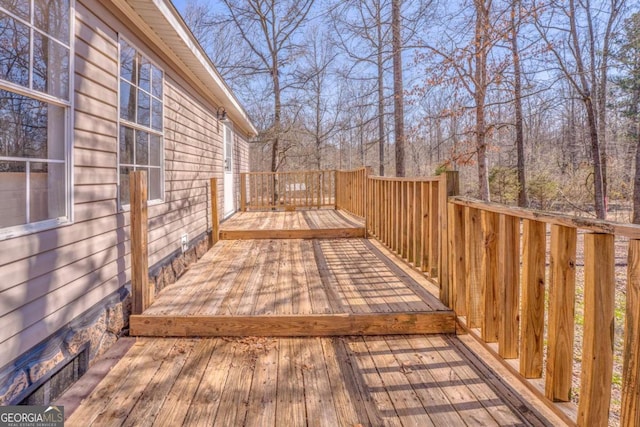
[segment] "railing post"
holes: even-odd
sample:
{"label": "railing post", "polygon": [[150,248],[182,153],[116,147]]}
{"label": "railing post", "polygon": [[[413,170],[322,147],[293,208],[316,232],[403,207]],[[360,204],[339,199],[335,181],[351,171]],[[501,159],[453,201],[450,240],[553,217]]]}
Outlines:
{"label": "railing post", "polygon": [[148,273],[148,221],[147,198],[147,179],[145,171],[132,171],[130,175],[130,228],[131,250],[131,278],[132,300],[132,314],[140,314],[151,304],[153,297],[153,289],[149,286]]}
{"label": "railing post", "polygon": [[640,426],[640,240],[630,240],[628,252],[627,290],[626,299],[624,359],[621,413],[621,427]]}
{"label": "railing post", "polygon": [[440,286],[440,300],[449,307],[452,308],[453,302],[451,297],[452,293],[451,288],[452,285],[448,269],[449,261],[449,254],[448,247],[449,243],[448,234],[448,197],[459,194],[459,176],[458,171],[444,171],[441,176],[441,180],[439,188],[439,208],[440,238],[440,252],[438,273]]}
{"label": "railing post", "polygon": [[218,208],[217,185],[217,178],[210,178],[210,200],[211,208],[212,230],[212,235],[211,237],[213,245],[219,240],[219,221]]}
{"label": "railing post", "polygon": [[615,282],[614,236],[610,234],[585,234],[584,240],[585,254],[584,313],[583,355],[582,359],[580,394],[577,424],[583,426],[603,426],[608,424],[611,393],[611,382],[613,367]]}
{"label": "railing post", "polygon": [[241,173],[240,176],[240,205],[241,211],[245,212],[247,209],[246,205],[247,197],[246,180],[247,176],[246,173]]}

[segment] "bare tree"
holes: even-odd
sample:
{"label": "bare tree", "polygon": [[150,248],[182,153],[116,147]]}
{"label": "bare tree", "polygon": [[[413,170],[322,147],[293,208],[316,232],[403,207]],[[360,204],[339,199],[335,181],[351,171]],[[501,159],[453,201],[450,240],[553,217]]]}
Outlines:
{"label": "bare tree", "polygon": [[517,159],[517,171],[519,188],[518,191],[518,205],[524,207],[528,206],[526,187],[525,161],[524,144],[524,127],[522,97],[522,74],[518,39],[520,24],[522,3],[521,0],[512,0],[510,17],[511,23],[511,43],[512,63],[514,74],[513,80],[514,100],[514,119]]}
{"label": "bare tree", "polygon": [[402,35],[401,0],[392,0],[392,35],[393,57],[393,76],[394,98],[394,124],[396,176],[402,177],[405,176],[405,143],[404,120],[404,92],[403,81],[402,58],[402,50],[403,46]]}
{"label": "bare tree", "polygon": [[[539,6],[539,11],[536,15],[535,25],[546,46],[556,60],[559,70],[577,92],[586,112],[593,169],[594,193],[594,204],[597,218],[606,218],[606,160],[602,161],[605,148],[604,133],[599,127],[605,126],[606,102],[606,83],[608,72],[609,47],[614,28],[618,21],[625,0],[609,0],[607,7],[597,9],[597,17],[593,15],[593,10],[590,0],[569,0],[569,2],[561,1],[553,1],[543,7]],[[596,20],[605,22],[605,31],[601,34],[596,34]],[[597,40],[603,39],[602,51],[598,52]],[[586,24],[586,28],[581,24]]]}
{"label": "bare tree", "polygon": [[301,96],[307,112],[304,126],[313,139],[314,149],[315,166],[318,170],[323,168],[323,155],[327,141],[336,131],[340,115],[340,106],[338,102],[341,98],[340,87],[332,84],[335,77],[332,67],[336,61],[337,55],[335,47],[329,39],[327,34],[322,32],[318,26],[312,26],[307,33],[307,46],[301,60],[300,68],[297,73],[296,79],[301,90]]}
{"label": "bare tree", "polygon": [[619,44],[619,49],[615,56],[622,74],[614,80],[625,96],[622,101],[623,113],[629,120],[628,130],[627,132],[635,147],[635,168],[633,192],[633,211],[632,222],[640,225],[640,11],[624,21],[624,34]]}
{"label": "bare tree", "polygon": [[246,45],[254,55],[255,63],[249,67],[251,72],[269,75],[270,79],[273,98],[273,123],[271,135],[271,171],[277,171],[279,165],[278,161],[281,149],[280,142],[282,127],[282,95],[289,85],[283,79],[281,74],[286,64],[294,60],[300,54],[300,47],[296,42],[295,37],[301,27],[306,20],[314,1],[310,0],[292,0],[283,2],[274,0],[243,0],[239,1],[223,0],[229,13],[231,21],[234,23]]}
{"label": "bare tree", "polygon": [[[346,55],[346,59],[354,64],[348,70],[346,78],[358,80],[371,80],[375,82],[374,92],[370,95],[376,96],[379,176],[385,176],[385,150],[387,134],[386,127],[385,104],[386,100],[385,89],[385,77],[391,56],[391,45],[389,6],[388,0],[351,0],[341,4],[334,12],[331,18],[340,47]],[[376,71],[372,76],[369,72],[369,67],[373,67]]]}

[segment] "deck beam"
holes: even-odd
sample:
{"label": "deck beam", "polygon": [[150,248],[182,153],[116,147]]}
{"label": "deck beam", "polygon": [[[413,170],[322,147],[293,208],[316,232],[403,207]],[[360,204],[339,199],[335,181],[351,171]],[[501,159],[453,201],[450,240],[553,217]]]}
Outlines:
{"label": "deck beam", "polygon": [[130,336],[185,337],[250,336],[299,337],[361,335],[436,334],[455,332],[455,318],[452,311],[437,312],[350,314],[263,315],[254,316],[204,315],[131,315],[130,320]]}

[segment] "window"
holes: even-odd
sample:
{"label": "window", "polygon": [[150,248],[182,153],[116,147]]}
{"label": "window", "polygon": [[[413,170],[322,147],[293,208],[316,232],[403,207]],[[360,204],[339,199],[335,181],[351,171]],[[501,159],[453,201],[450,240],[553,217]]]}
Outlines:
{"label": "window", "polygon": [[0,235],[6,237],[67,222],[70,218],[70,150],[69,146],[70,126],[70,23],[71,9],[70,0],[0,0],[0,201]]}
{"label": "window", "polygon": [[129,172],[136,170],[143,170],[147,172],[148,190],[148,200],[162,200],[163,189],[162,163],[163,143],[163,72],[127,42],[121,39],[120,46],[119,139],[119,188],[120,206],[129,205]]}

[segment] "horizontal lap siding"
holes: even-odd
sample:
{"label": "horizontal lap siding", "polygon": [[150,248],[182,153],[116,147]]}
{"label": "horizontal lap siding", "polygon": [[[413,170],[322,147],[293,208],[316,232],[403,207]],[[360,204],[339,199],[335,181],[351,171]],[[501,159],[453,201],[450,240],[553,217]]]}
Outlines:
{"label": "horizontal lap siding", "polygon": [[[191,95],[189,86],[122,23],[118,22],[102,4],[94,0],[77,0],[76,4],[75,45],[73,162],[74,166],[74,224],[0,242],[0,324],[4,325],[0,333],[0,369],[123,286],[130,280],[129,213],[119,211],[117,204],[117,106],[118,80],[117,43],[119,31],[161,67],[165,70],[164,101],[165,148],[164,152],[165,184],[164,202],[149,206],[149,265],[152,266],[179,251],[181,234],[188,233],[191,239],[206,232],[211,226],[209,203],[209,180],[213,177],[222,178],[222,125],[217,125],[214,108],[196,95]],[[248,151],[246,141],[238,136],[236,170],[248,170]],[[222,204],[221,183],[218,193]]]}
{"label": "horizontal lap siding", "polygon": [[4,349],[0,356],[0,367],[5,365],[122,287],[128,279],[129,260],[125,258],[129,245],[124,228],[123,215],[116,212],[117,178],[117,32],[95,15],[108,16],[97,4],[86,5],[79,1],[76,5],[73,112],[74,122],[73,134],[74,224],[0,242],[0,271],[4,281],[0,285],[0,346]]}
{"label": "horizontal lap siding", "polygon": [[149,209],[149,265],[154,265],[173,253],[178,249],[181,236],[186,233],[191,239],[206,232],[211,222],[208,216],[209,194],[208,183],[211,178],[219,174],[222,162],[221,143],[221,135],[217,130],[213,108],[192,97],[180,82],[170,76],[165,76],[165,163],[165,203]]}

